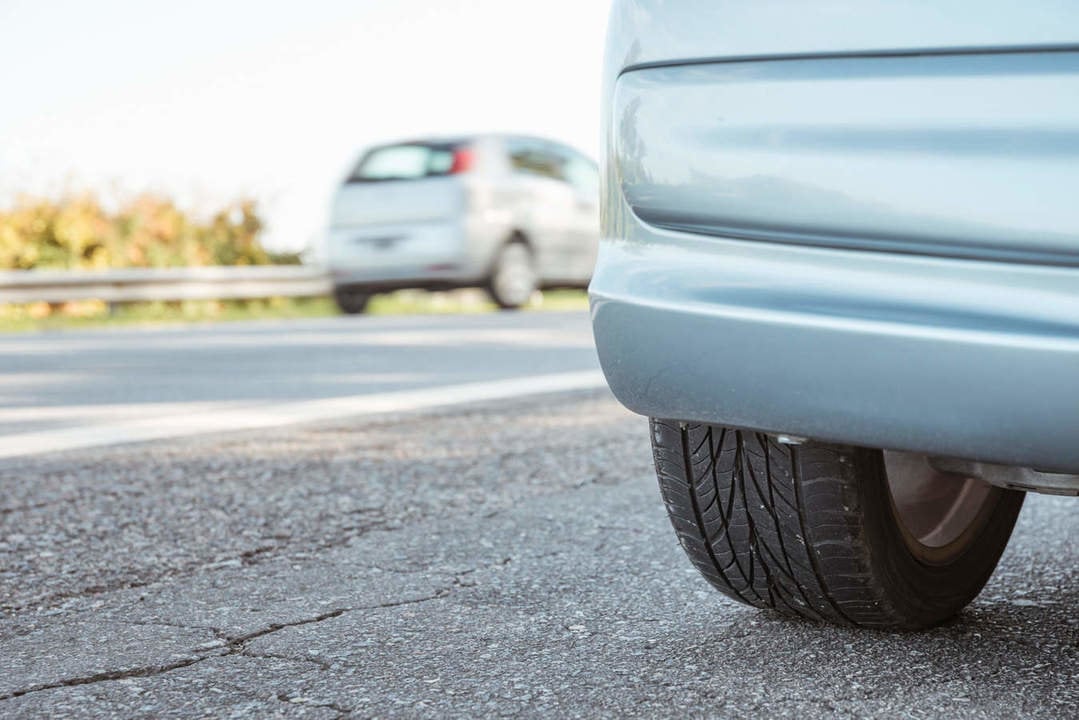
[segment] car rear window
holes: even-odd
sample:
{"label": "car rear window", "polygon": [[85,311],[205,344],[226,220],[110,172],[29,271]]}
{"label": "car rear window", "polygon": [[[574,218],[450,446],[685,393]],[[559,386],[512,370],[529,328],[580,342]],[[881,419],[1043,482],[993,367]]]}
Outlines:
{"label": "car rear window", "polygon": [[409,143],[374,148],[365,154],[349,177],[347,182],[373,182],[416,179],[449,175],[454,167],[455,153],[463,147],[459,144],[435,143]]}

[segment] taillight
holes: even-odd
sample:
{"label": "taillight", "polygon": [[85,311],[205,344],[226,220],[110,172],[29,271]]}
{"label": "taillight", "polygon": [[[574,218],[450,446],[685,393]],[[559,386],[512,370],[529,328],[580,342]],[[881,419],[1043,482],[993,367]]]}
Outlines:
{"label": "taillight", "polygon": [[453,159],[449,174],[458,174],[466,172],[472,169],[475,159],[473,150],[467,149],[459,149],[454,152]]}

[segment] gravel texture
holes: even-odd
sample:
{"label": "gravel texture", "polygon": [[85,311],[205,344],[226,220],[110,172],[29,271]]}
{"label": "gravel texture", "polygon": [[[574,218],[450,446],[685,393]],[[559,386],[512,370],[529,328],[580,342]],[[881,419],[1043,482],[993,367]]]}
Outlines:
{"label": "gravel texture", "polygon": [[1079,705],[1079,520],[1074,499],[1031,496],[999,570],[979,599],[954,623],[925,633],[884,634],[791,621],[734,604],[709,588],[678,549],[655,487],[645,421],[621,410],[605,392],[552,397],[433,413],[52,455],[0,465],[0,717],[268,718],[547,716],[1069,718]]}

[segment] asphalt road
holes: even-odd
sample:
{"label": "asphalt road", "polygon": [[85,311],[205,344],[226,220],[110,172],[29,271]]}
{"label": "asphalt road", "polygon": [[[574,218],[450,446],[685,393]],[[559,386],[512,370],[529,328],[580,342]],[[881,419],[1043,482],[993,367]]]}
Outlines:
{"label": "asphalt road", "polygon": [[314,420],[350,416],[388,408],[421,407],[487,397],[512,397],[537,386],[602,387],[586,312],[535,312],[531,313],[379,318],[362,317],[163,328],[135,328],[0,337],[0,457],[241,428],[268,427],[301,419]]}
{"label": "asphalt road", "polygon": [[[998,572],[978,600],[954,623],[913,635],[866,632],[795,622],[739,606],[712,591],[685,560],[667,523],[653,478],[645,422],[621,409],[603,389],[435,409],[13,458],[0,463],[0,718],[268,718],[545,716],[550,717],[812,717],[1073,718],[1079,705],[1079,520],[1074,499],[1031,496]],[[595,360],[571,347],[561,359],[538,343],[522,355],[519,373],[579,371]],[[120,351],[92,367],[152,367],[150,359],[128,363]],[[575,316],[550,316],[552,335],[571,334]],[[425,367],[442,368],[457,353],[432,352]],[[264,328],[194,330],[231,337]],[[292,354],[299,368],[330,361]],[[177,363],[171,380],[180,388],[185,365]],[[479,320],[499,328],[511,315]],[[265,367],[286,367],[286,362],[262,357]],[[186,331],[167,331],[175,348]],[[472,356],[489,364],[494,350]]]}

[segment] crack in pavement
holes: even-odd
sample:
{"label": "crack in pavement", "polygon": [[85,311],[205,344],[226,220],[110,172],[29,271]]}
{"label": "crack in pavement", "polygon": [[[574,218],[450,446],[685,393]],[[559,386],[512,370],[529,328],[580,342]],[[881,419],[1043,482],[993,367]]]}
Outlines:
{"label": "crack in pavement", "polygon": [[[347,515],[359,515],[365,522],[340,526],[332,536],[275,538],[278,542],[266,543],[264,539],[258,544],[207,562],[194,561],[156,571],[145,567],[140,573],[141,577],[123,577],[79,588],[50,592],[24,599],[18,603],[0,602],[0,617],[13,617],[24,611],[34,610],[39,611],[62,607],[69,602],[117,591],[143,588],[158,583],[238,566],[248,567],[285,558],[297,552],[315,552],[337,549],[373,532],[399,532],[413,523],[400,523],[398,518],[386,517],[384,505],[357,508],[349,511]],[[569,485],[556,492],[574,492],[598,484],[594,478],[588,481]],[[540,455],[553,450],[566,451],[565,443],[551,443],[539,446]],[[505,452],[496,454],[494,461],[498,463],[519,457],[519,453]],[[488,520],[510,510],[509,506],[495,509],[481,516]],[[618,445],[625,440],[617,438],[599,442],[598,447]],[[144,494],[140,492],[128,493],[112,492],[107,494],[123,497]],[[77,495],[72,497],[49,503],[78,501]],[[23,510],[29,506],[1,510]],[[538,449],[532,448],[529,453],[536,453]]]}
{"label": "crack in pavement", "polygon": [[[465,580],[466,577],[480,571],[506,566],[513,562],[546,558],[561,555],[563,550],[554,550],[515,558],[507,556],[462,571],[438,573],[448,578],[448,584],[422,596],[353,607],[340,607],[311,617],[289,622],[272,623],[257,630],[239,635],[230,635],[213,626],[189,625],[164,621],[124,620],[130,624],[153,625],[206,630],[215,634],[217,645],[212,647],[201,646],[205,651],[183,659],[168,663],[156,664],[121,670],[104,671],[62,680],[34,685],[0,695],[0,701],[9,700],[37,692],[109,681],[156,676],[215,658],[239,655],[253,658],[278,659],[296,662],[306,662],[319,666],[324,672],[330,668],[329,664],[304,656],[295,657],[252,652],[247,649],[248,642],[290,628],[314,624],[339,617],[351,612],[392,608],[423,603],[446,598],[458,590],[476,587],[477,583]],[[418,569],[412,572],[431,572],[431,569]],[[336,707],[326,706],[344,713]]]}
{"label": "crack in pavement", "polygon": [[[282,630],[321,622],[339,617],[349,612],[387,608],[420,603],[443,598],[454,592],[452,586],[438,589],[430,595],[398,601],[394,601],[350,608],[338,608],[312,617],[290,622],[274,623],[255,631],[236,636],[229,636],[214,628],[209,629],[217,635],[221,645],[206,652],[169,663],[155,664],[121,670],[104,671],[62,680],[34,685],[0,695],[0,701],[10,700],[30,694],[59,688],[72,687],[116,680],[151,677],[187,667],[215,658],[242,655],[256,658],[260,656],[246,651],[246,644],[254,640]],[[301,660],[313,661],[306,658],[288,658],[294,661]]]}
{"label": "crack in pavement", "polygon": [[243,650],[245,644],[253,640],[287,628],[301,626],[320,622],[337,617],[353,610],[353,608],[340,608],[302,620],[282,623],[272,623],[264,628],[245,634],[233,637],[221,636],[220,631],[215,631],[231,650],[239,651]]}
{"label": "crack in pavement", "polygon": [[[202,563],[189,563],[179,567],[159,572],[140,580],[128,579],[94,585],[70,591],[43,595],[29,600],[19,605],[5,604],[0,605],[0,611],[6,616],[12,617],[23,611],[32,609],[39,610],[56,608],[72,600],[76,600],[117,591],[142,588],[162,582],[190,577],[202,572],[213,572],[240,566],[249,567],[287,557],[290,553],[301,549],[305,552],[331,550],[342,546],[371,532],[394,532],[404,527],[381,521],[367,526],[350,526],[343,529],[339,536],[312,544],[308,547],[298,547],[285,542],[270,546],[260,545],[220,559]],[[271,552],[279,549],[286,550],[279,553]]]}
{"label": "crack in pavement", "polygon": [[[289,557],[289,550],[331,550],[345,545],[370,533],[381,532],[400,532],[407,526],[380,520],[368,526],[348,526],[337,536],[306,547],[296,547],[287,542],[257,546],[228,557],[206,563],[190,564],[158,573],[144,580],[132,580],[98,584],[72,591],[45,595],[17,605],[0,604],[0,616],[13,620],[20,612],[32,609],[38,611],[62,607],[72,601],[118,591],[145,588],[159,583],[191,577],[203,572],[214,572],[241,567],[249,567]],[[396,574],[412,574],[422,572],[433,572],[429,567],[394,569],[368,564],[363,567]],[[521,559],[540,559],[560,552],[525,556]],[[464,572],[471,572],[490,566],[482,566]],[[507,564],[509,558],[494,564]],[[276,553],[271,551],[283,549],[287,552]],[[574,485],[571,490],[580,489]]]}
{"label": "crack in pavement", "polygon": [[[151,585],[171,576],[166,574],[144,581],[131,581],[107,583],[89,586],[73,591],[56,593],[42,596],[19,605],[0,604],[0,612],[4,613],[5,617],[14,618],[22,611],[33,609],[37,611],[52,609],[62,606],[72,600],[87,598],[102,594],[123,590],[137,589]],[[184,577],[178,573],[177,577]]]}
{"label": "crack in pavement", "polygon": [[211,655],[203,655],[165,664],[145,666],[124,670],[106,671],[49,683],[44,683],[13,691],[4,695],[0,695],[0,701],[9,700],[33,693],[64,687],[72,687],[108,681],[155,676],[178,669],[190,666],[216,656],[222,656],[227,653],[216,653]]}

